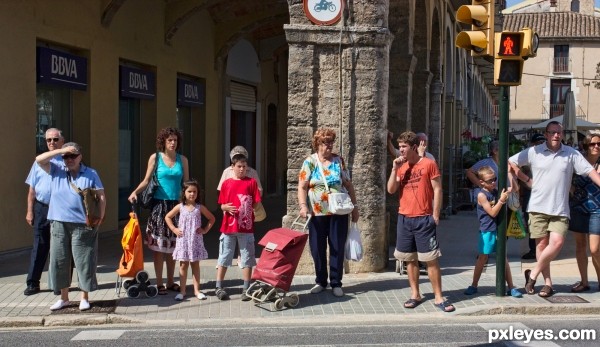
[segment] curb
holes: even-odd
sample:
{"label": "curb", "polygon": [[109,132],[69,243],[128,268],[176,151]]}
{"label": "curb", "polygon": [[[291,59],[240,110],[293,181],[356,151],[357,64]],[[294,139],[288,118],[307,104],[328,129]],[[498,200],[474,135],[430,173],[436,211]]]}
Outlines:
{"label": "curb", "polygon": [[600,305],[573,306],[569,304],[535,305],[528,304],[519,306],[511,305],[503,305],[497,306],[487,305],[483,305],[476,307],[462,308],[454,315],[461,316],[483,316],[506,315],[596,315],[600,314]]}

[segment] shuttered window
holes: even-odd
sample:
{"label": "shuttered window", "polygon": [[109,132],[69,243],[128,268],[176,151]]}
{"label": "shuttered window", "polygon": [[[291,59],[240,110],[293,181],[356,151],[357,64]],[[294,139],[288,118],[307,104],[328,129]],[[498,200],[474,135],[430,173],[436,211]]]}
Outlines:
{"label": "shuttered window", "polygon": [[256,112],[256,95],[255,88],[251,86],[234,82],[230,82],[231,104],[231,108],[232,110],[252,112]]}

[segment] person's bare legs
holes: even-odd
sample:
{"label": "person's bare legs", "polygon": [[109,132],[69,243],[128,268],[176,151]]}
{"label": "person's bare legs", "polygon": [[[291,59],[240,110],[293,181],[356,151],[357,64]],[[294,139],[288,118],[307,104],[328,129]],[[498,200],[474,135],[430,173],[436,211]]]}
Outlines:
{"label": "person's bare legs", "polygon": [[180,261],[179,267],[180,283],[180,292],[184,297],[186,294],[186,284],[187,280],[188,268],[190,263],[185,261]]}
{"label": "person's bare legs", "polygon": [[245,281],[249,281],[251,280],[252,272],[253,268],[251,267],[246,267],[242,269],[242,279]]}
{"label": "person's bare legs", "polygon": [[411,290],[411,294],[410,298],[419,301],[422,299],[420,294],[419,285],[419,279],[420,271],[418,265],[418,261],[406,261],[407,274]]}
{"label": "person's bare legs", "polygon": [[540,273],[544,276],[545,284],[552,287],[552,282],[550,274],[550,262],[556,258],[562,248],[564,241],[564,237],[558,233],[550,232],[549,235],[539,240],[537,247],[537,264],[531,272],[530,277],[535,280]]}
{"label": "person's bare legs", "polygon": [[[195,262],[190,262],[190,265],[192,270],[193,284],[194,288],[194,292],[196,296],[200,293],[200,270],[199,261],[193,261]],[[183,285],[181,281],[181,278],[180,281],[181,285]]]}
{"label": "person's bare legs", "polygon": [[154,251],[153,253],[154,269],[155,267],[156,284],[159,289],[163,284],[163,279],[162,275],[163,271],[163,259],[164,261],[163,254],[165,254],[157,251]]}
{"label": "person's bare legs", "polygon": [[575,244],[576,248],[575,252],[577,264],[581,279],[580,286],[588,286],[588,274],[587,276],[588,260],[587,250],[588,242],[588,234],[576,232],[573,233],[575,240]]}
{"label": "person's bare legs", "polygon": [[445,301],[442,293],[442,289],[441,272],[439,267],[439,263],[437,259],[431,261],[427,261],[427,266],[428,276],[431,283],[435,298],[434,304],[439,304]]}
{"label": "person's bare legs", "polygon": [[171,288],[173,286],[174,282],[174,276],[176,261],[177,260],[173,259],[172,254],[168,253],[164,253],[164,259],[166,260],[167,270],[167,288]]}
{"label": "person's bare legs", "polygon": [[509,291],[515,287],[514,284],[512,277],[512,275],[509,263],[508,258],[506,258],[505,267],[505,279],[507,283],[508,289]]}
{"label": "person's bare legs", "polygon": [[473,277],[472,284],[471,286],[477,288],[483,269],[488,260],[488,255],[483,254],[479,254],[475,265]]}
{"label": "person's bare legs", "polygon": [[[588,243],[589,241],[589,246],[592,259],[592,262],[596,272],[597,280],[600,281],[600,235],[592,234],[591,235],[590,233]],[[600,284],[599,286],[599,291],[600,289]]]}

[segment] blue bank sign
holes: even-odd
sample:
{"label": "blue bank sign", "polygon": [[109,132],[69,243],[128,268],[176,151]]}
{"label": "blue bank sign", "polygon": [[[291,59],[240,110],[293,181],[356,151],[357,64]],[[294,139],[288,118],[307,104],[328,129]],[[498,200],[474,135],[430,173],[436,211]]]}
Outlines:
{"label": "blue bank sign", "polygon": [[131,67],[124,66],[120,66],[120,95],[124,97],[143,99],[154,99],[156,94],[155,89],[155,75],[153,72]]}
{"label": "blue bank sign", "polygon": [[86,90],[87,86],[87,59],[83,57],[44,47],[37,47],[37,79],[38,83],[44,83],[58,85],[73,89],[82,90]]}
{"label": "blue bank sign", "polygon": [[205,99],[205,90],[204,85],[197,81],[188,80],[179,78],[177,80],[177,102],[178,106],[199,107],[204,105]]}

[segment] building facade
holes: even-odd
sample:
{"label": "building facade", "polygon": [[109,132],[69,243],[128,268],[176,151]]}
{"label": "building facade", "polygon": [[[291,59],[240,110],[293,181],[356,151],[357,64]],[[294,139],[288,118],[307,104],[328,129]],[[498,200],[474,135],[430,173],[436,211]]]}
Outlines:
{"label": "building facade", "polygon": [[206,206],[216,211],[216,186],[223,167],[229,164],[229,150],[236,145],[244,145],[250,153],[250,164],[256,168],[264,185],[266,198],[282,197],[287,203],[287,216],[277,216],[285,225],[296,212],[297,171],[310,150],[311,135],[318,127],[333,127],[338,132],[337,151],[343,155],[350,168],[357,191],[365,247],[370,251],[355,271],[380,271],[388,261],[388,247],[395,233],[396,198],[385,194],[385,184],[391,161],[385,150],[387,130],[398,134],[408,129],[429,134],[429,150],[437,157],[444,179],[446,206],[452,203],[453,161],[464,128],[479,136],[492,133],[495,90],[487,61],[470,58],[469,53],[456,48],[453,41],[462,28],[454,19],[457,7],[471,2],[464,0],[342,0],[337,2],[342,9],[338,19],[328,24],[314,24],[304,8],[309,0],[69,0],[45,1],[1,1],[0,6],[0,42],[4,47],[0,56],[0,75],[6,84],[0,99],[3,110],[0,131],[12,149],[6,154],[10,169],[4,171],[0,189],[5,197],[0,214],[6,228],[0,229],[0,252],[26,248],[31,244],[31,234],[24,220],[26,192],[23,182],[36,154],[44,150],[43,133],[49,126],[63,129],[67,139],[83,144],[85,162],[98,170],[105,187],[108,204],[103,231],[117,230],[130,208],[126,198],[145,173],[148,156],[155,151],[155,133],[165,126],[179,127],[184,133],[183,153],[190,159],[190,173],[205,189]]}

